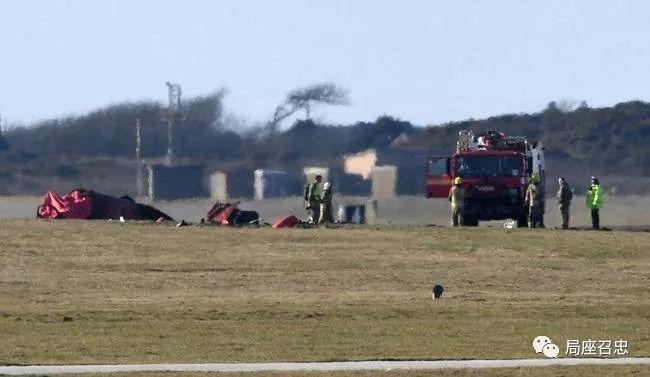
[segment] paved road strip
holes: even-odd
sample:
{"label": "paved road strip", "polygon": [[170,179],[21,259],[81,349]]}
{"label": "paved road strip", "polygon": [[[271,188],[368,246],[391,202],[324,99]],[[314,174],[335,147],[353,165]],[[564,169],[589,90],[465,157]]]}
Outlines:
{"label": "paved road strip", "polygon": [[611,358],[605,359],[583,358],[562,358],[558,359],[524,359],[502,360],[467,360],[413,361],[362,361],[340,362],[314,362],[232,363],[182,364],[138,364],[104,365],[45,365],[23,366],[0,366],[0,374],[8,375],[61,374],[147,372],[225,372],[313,371],[329,372],[334,371],[405,370],[471,369],[528,367],[591,365],[650,365],[650,358]]}

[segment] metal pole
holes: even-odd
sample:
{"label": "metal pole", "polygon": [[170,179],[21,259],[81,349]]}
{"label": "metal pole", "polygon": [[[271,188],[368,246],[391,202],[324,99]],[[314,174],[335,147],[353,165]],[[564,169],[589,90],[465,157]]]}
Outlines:
{"label": "metal pole", "polygon": [[140,119],[136,119],[136,151],[135,149],[136,154],[136,158],[139,162],[140,161],[141,155],[141,124]]}
{"label": "metal pole", "polygon": [[136,151],[135,149],[136,156],[137,170],[136,185],[136,189],[137,197],[140,197],[144,196],[144,191],[143,162],[141,159],[141,123],[140,119],[136,119]]}
{"label": "metal pole", "polygon": [[172,166],[173,164],[173,159],[174,155],[173,150],[173,119],[169,119],[167,120],[168,124],[168,146],[166,158],[167,160],[166,162],[168,166]]}
{"label": "metal pole", "polygon": [[167,111],[168,135],[167,164],[168,166],[172,166],[174,157],[173,144],[173,132],[174,122],[181,116],[181,100],[182,90],[180,85],[178,84],[167,81],[166,84],[168,88],[168,107]]}

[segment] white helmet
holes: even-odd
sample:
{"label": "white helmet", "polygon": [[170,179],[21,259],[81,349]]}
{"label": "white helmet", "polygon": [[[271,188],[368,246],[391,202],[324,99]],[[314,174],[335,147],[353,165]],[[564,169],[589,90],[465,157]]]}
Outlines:
{"label": "white helmet", "polygon": [[325,182],[324,185],[324,189],[326,190],[330,188],[331,188],[331,183],[329,182]]}

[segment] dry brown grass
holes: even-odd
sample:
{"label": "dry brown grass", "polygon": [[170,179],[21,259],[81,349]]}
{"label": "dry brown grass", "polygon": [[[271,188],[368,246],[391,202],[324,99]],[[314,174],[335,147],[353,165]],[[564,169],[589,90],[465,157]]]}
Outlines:
{"label": "dry brown grass", "polygon": [[[444,199],[427,199],[422,196],[401,196],[394,199],[380,201],[378,209],[378,223],[383,224],[430,224],[447,225],[450,219],[448,202]],[[650,219],[648,215],[650,208],[650,196],[605,196],[605,198],[605,206],[601,213],[602,225],[613,228],[640,227],[650,230]],[[265,221],[272,222],[291,213],[299,217],[307,217],[302,199],[295,197],[258,201],[244,200],[241,204],[242,209],[257,210]],[[190,200],[154,203],[155,205],[175,218],[196,221],[205,215],[214,202],[208,199]],[[42,203],[42,197],[0,197],[0,219],[34,218],[37,205]],[[584,198],[576,196],[573,202],[571,213],[571,226],[583,227],[590,226],[590,216],[584,204]],[[544,222],[550,227],[560,226],[560,215],[553,198],[547,200],[547,211]],[[368,198],[356,197],[343,197],[336,195],[334,204],[354,204],[365,203]],[[499,226],[503,222],[481,223],[487,225]]]}
{"label": "dry brown grass", "polygon": [[[494,377],[575,377],[587,376],[626,377],[635,376],[642,377],[650,374],[650,367],[646,366],[560,366],[556,367],[530,368],[504,368],[472,370],[468,369],[459,369],[432,371],[382,371],[360,372],[333,372],[321,373],[317,372],[307,373],[293,373],[281,372],[257,373],[217,374],[221,377],[284,377],[324,377],[328,376],[339,377],[368,377],[372,376],[387,377]],[[111,377],[193,377],[212,377],[216,374],[201,373],[132,373],[130,374],[111,374]],[[107,375],[85,375],[85,377],[104,377]]]}
{"label": "dry brown grass", "polygon": [[[650,356],[650,255],[647,250],[650,234],[609,232],[516,231],[509,233],[496,229],[447,229],[420,227],[321,229],[302,230],[242,229],[155,226],[149,224],[70,221],[55,222],[33,221],[0,221],[0,364],[64,363],[286,361],[398,358],[402,359],[517,358],[534,357],[529,345],[535,336],[545,334],[563,346],[566,339],[628,339],[631,356]],[[429,291],[433,282],[441,282],[448,288],[444,301],[433,304]]]}

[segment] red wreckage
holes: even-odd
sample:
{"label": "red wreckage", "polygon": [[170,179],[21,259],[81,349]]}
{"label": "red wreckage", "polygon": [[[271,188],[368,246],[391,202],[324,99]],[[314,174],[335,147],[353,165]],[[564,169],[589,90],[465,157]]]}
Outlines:
{"label": "red wreckage", "polygon": [[38,207],[36,215],[39,218],[62,219],[117,219],[122,218],[126,220],[172,220],[174,219],[161,211],[151,206],[135,202],[132,198],[125,196],[119,198],[88,190],[82,189],[75,189],[66,195],[60,196],[56,193],[52,191],[46,193],[43,204]]}

